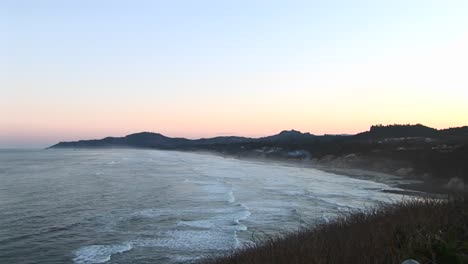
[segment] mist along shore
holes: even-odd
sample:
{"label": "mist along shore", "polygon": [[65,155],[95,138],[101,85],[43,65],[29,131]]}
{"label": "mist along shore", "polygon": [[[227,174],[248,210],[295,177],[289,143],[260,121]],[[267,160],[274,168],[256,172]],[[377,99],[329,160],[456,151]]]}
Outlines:
{"label": "mist along shore", "polygon": [[207,151],[221,155],[244,159],[253,159],[268,162],[274,161],[297,166],[305,166],[333,173],[345,175],[352,177],[380,181],[398,178],[403,180],[398,186],[404,189],[420,192],[444,194],[452,192],[468,192],[468,186],[464,184],[468,179],[468,145],[466,139],[457,139],[449,144],[446,139],[439,140],[417,137],[410,138],[396,138],[350,142],[343,142],[335,143],[330,147],[326,146],[316,149],[312,146],[287,143],[271,145],[256,144],[237,146],[231,145],[219,146],[203,149],[197,151]]}
{"label": "mist along shore", "polygon": [[[328,161],[324,162],[306,158],[305,159],[293,157],[289,157],[285,155],[276,155],[274,156],[260,155],[256,152],[230,153],[215,151],[200,150],[196,151],[191,150],[187,152],[195,152],[199,154],[222,156],[222,157],[259,162],[270,164],[272,163],[287,166],[301,167],[315,169],[331,173],[365,180],[369,180],[387,184],[389,186],[401,188],[401,191],[389,190],[382,190],[382,192],[389,192],[413,196],[424,197],[445,197],[454,192],[467,192],[466,188],[460,188],[460,186],[449,186],[445,178],[433,178],[410,175],[403,175],[394,173],[395,166],[385,167],[389,162],[384,163],[380,166],[360,166],[364,163],[371,163],[371,161],[360,161],[358,165],[351,163],[345,163],[342,159],[338,162]],[[464,184],[457,181],[457,184]]]}
{"label": "mist along shore", "polygon": [[411,196],[426,197],[439,197],[451,192],[451,190],[442,186],[434,190],[433,183],[426,182],[420,179],[400,176],[366,169],[354,168],[334,167],[330,165],[322,165],[310,160],[292,159],[283,158],[263,157],[248,155],[244,156],[221,153],[213,151],[186,151],[192,153],[194,152],[198,154],[219,156],[225,158],[229,158],[276,165],[297,167],[314,169],[334,174],[342,175],[358,179],[373,181],[386,184],[392,187],[402,188],[401,191],[383,189],[382,192],[388,192],[402,194],[406,194]]}
{"label": "mist along shore", "polygon": [[[271,137],[255,139],[233,137],[193,140],[169,138],[155,133],[139,133],[120,138],[106,138],[101,140],[58,143],[54,148],[89,148],[118,147],[186,151],[221,155],[226,157],[279,163],[290,166],[302,166],[353,177],[398,185],[410,196],[425,196],[408,203],[386,205],[371,211],[346,213],[340,218],[284,236],[261,241],[220,258],[205,260],[208,264],[249,263],[399,263],[405,259],[414,258],[423,263],[468,263],[468,230],[468,212],[466,198],[466,188],[464,181],[468,180],[468,128],[437,130],[417,125],[409,126],[372,127],[370,131],[351,136],[316,136],[296,131],[285,131]],[[439,193],[443,196],[424,195],[420,193]],[[438,199],[444,196],[451,199]]]}
{"label": "mist along shore", "polygon": [[319,136],[293,130],[281,132],[275,135],[259,138],[252,138],[232,136],[196,139],[172,138],[157,133],[147,132],[136,133],[122,137],[108,137],[97,140],[83,140],[72,142],[61,142],[49,148],[136,148],[170,150],[206,152],[210,152],[238,158],[250,158],[288,162],[294,162],[328,171],[355,177],[368,177],[378,180],[385,176],[375,176],[378,172],[387,175],[394,175],[414,182],[404,185],[405,189],[435,193],[445,193],[449,191],[467,191],[467,186],[463,183],[468,181],[468,126],[456,128],[436,129],[417,124],[418,125],[406,125],[372,126],[369,131],[365,131],[354,135],[325,135]]}
{"label": "mist along shore", "polygon": [[[356,154],[346,157],[340,156],[321,159],[311,159],[307,156],[298,157],[289,157],[285,155],[262,155],[260,151],[230,154],[213,151],[207,153],[234,158],[277,163],[289,166],[301,166],[362,179],[392,184],[404,190],[398,193],[420,197],[393,204],[387,204],[371,210],[367,209],[346,213],[336,219],[282,235],[261,239],[222,256],[208,257],[201,261],[202,264],[246,264],[269,263],[283,264],[359,263],[363,264],[380,263],[401,263],[412,258],[420,263],[449,263],[457,264],[468,263],[468,194],[463,182],[464,177],[444,177],[413,174],[410,168],[403,169],[397,167],[402,164],[391,160],[379,160],[374,157],[367,159]],[[463,158],[454,162],[463,162]]]}
{"label": "mist along shore", "polygon": [[[457,264],[468,263],[468,207],[467,192],[463,182],[464,176],[462,169],[463,155],[453,162],[447,163],[457,165],[461,175],[449,173],[449,177],[442,177],[433,170],[426,170],[433,173],[416,174],[412,166],[419,164],[410,162],[401,163],[392,155],[382,158],[378,155],[352,154],[332,156],[326,155],[319,158],[311,158],[309,153],[291,150],[286,151],[264,148],[238,152],[219,151],[219,149],[203,152],[227,157],[311,168],[356,178],[381,182],[402,188],[401,194],[406,194],[417,198],[394,204],[383,205],[377,208],[345,213],[336,219],[286,234],[261,239],[222,256],[208,257],[201,261],[202,264],[253,264],[262,263],[291,264],[317,264],[326,263],[330,264],[355,263],[367,264],[380,263],[400,263],[409,259],[414,259],[421,263],[452,263]],[[425,163],[431,161],[426,157]],[[385,192],[395,192],[388,190],[381,190]]]}

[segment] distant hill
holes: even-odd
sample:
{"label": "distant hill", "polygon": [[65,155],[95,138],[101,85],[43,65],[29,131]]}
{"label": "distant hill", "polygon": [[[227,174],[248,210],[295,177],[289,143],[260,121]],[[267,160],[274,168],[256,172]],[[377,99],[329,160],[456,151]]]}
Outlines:
{"label": "distant hill", "polygon": [[246,142],[250,142],[254,140],[250,138],[230,136],[223,137],[207,138],[192,140],[184,138],[171,138],[158,133],[146,132],[139,133],[131,134],[124,137],[108,137],[97,140],[83,140],[71,142],[61,142],[49,148],[152,148],[173,149],[186,148],[217,144],[230,144]]}
{"label": "distant hill", "polygon": [[223,144],[228,144],[243,143],[255,141],[255,139],[251,138],[244,137],[230,136],[223,136],[219,137],[209,138],[205,138],[194,140],[192,140],[192,144],[195,145],[204,145]]}
{"label": "distant hill", "polygon": [[286,130],[282,131],[278,134],[270,136],[264,137],[258,139],[259,141],[272,142],[291,142],[304,141],[308,141],[312,140],[316,138],[316,136],[309,133],[303,133],[299,131],[293,130]]}
{"label": "distant hill", "polygon": [[314,135],[294,130],[282,131],[275,135],[258,138],[227,136],[197,139],[175,138],[168,137],[158,133],[144,132],[129,135],[122,137],[108,137],[96,140],[83,140],[71,142],[61,142],[49,148],[141,148],[152,149],[208,151],[239,157],[308,160],[334,167],[356,168],[373,170],[400,175],[407,175],[445,179],[456,177],[468,180],[468,126],[438,130],[417,123],[416,125],[374,125],[367,131],[354,135]]}
{"label": "distant hill", "polygon": [[248,144],[252,143],[256,144],[267,143],[270,145],[278,144],[282,146],[290,144],[295,146],[303,144],[334,142],[338,140],[339,142],[366,139],[407,138],[417,137],[430,138],[437,138],[446,136],[463,137],[468,137],[468,126],[439,130],[419,124],[414,125],[379,125],[371,126],[369,131],[360,133],[353,136],[345,135],[327,135],[319,136],[294,130],[285,130],[275,135],[258,138],[253,138],[233,136],[224,136],[220,137],[196,139],[176,138],[167,137],[159,133],[145,132],[131,134],[124,137],[107,137],[102,139],[86,140],[82,140],[70,142],[61,142],[49,148],[120,148],[124,147],[129,148],[156,148],[169,149],[192,148],[220,145],[243,144]]}
{"label": "distant hill", "polygon": [[442,135],[455,136],[468,136],[468,126],[462,126],[464,127],[460,127],[444,129],[440,130],[440,132]]}
{"label": "distant hill", "polygon": [[98,140],[82,140],[74,142],[62,142],[50,147],[53,148],[111,148],[122,147],[145,148],[170,147],[182,145],[188,143],[189,140],[180,138],[170,138],[162,135],[158,133],[142,132],[128,135],[124,137],[108,137]]}
{"label": "distant hill", "polygon": [[183,138],[171,138],[158,133],[146,132],[131,134],[124,137],[108,137],[97,140],[83,140],[71,142],[61,142],[49,148],[120,148],[124,147],[133,148],[161,148],[168,149],[189,148],[216,145],[237,144],[257,142],[282,143],[305,142],[316,138],[317,137],[309,133],[304,133],[294,130],[287,131],[285,130],[275,135],[259,138],[253,138],[233,136],[227,136],[208,138],[194,139],[194,140]]}
{"label": "distant hill", "polygon": [[386,125],[388,126],[379,125],[371,126],[370,131],[365,132],[357,134],[356,137],[361,138],[373,139],[382,138],[391,138],[414,137],[434,137],[439,135],[439,130],[425,126],[420,124],[414,125]]}

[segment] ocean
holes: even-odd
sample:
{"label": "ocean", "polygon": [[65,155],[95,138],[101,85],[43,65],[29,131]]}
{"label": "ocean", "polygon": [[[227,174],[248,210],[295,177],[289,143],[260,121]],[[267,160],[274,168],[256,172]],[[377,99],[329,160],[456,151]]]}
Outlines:
{"label": "ocean", "polygon": [[329,220],[347,211],[366,208],[403,199],[401,195],[385,192],[381,190],[401,190],[383,183],[347,177],[297,165],[291,166],[269,162],[241,160],[211,155],[171,151],[114,149],[94,150],[53,149],[49,150],[0,150],[0,263],[133,263],[171,264],[176,263],[192,263],[204,257],[222,254],[243,246],[262,236],[283,234]]}

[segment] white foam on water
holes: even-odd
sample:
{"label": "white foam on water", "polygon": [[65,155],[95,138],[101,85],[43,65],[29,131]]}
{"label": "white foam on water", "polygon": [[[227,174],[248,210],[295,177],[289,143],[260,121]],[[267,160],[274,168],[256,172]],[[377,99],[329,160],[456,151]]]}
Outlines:
{"label": "white foam on water", "polygon": [[246,227],[242,225],[239,221],[248,218],[251,214],[247,207],[241,204],[235,206],[231,206],[223,208],[213,209],[209,211],[211,214],[215,214],[210,217],[202,219],[187,220],[179,221],[177,225],[184,225],[203,228],[210,228],[230,230],[246,230]]}
{"label": "white foam on water", "polygon": [[[137,216],[147,218],[157,218],[167,216],[171,216],[175,215],[174,212],[175,209],[171,208],[147,208],[149,209],[144,209],[133,213],[132,216]],[[211,212],[215,213],[219,213],[226,212],[226,209],[209,208],[205,208],[201,207],[202,208],[193,207],[195,208],[177,208],[177,215],[179,216],[187,214],[212,213]]]}
{"label": "white foam on water", "polygon": [[291,199],[294,199],[294,197],[301,196],[305,196],[307,193],[307,191],[303,189],[297,188],[299,189],[279,189],[275,188],[277,189],[272,189],[272,191],[280,192],[281,193],[290,196],[295,196]]}
{"label": "white foam on water", "polygon": [[203,220],[185,221],[180,221],[176,224],[178,225],[182,225],[194,227],[201,228],[209,229],[214,228],[216,227],[216,223],[210,219],[208,220]]}
{"label": "white foam on water", "polygon": [[239,227],[239,229],[235,232],[236,248],[241,246],[242,244],[237,235],[237,231],[245,231],[248,229],[246,225],[240,224],[240,221],[243,220],[248,219],[246,218],[250,217],[251,213],[252,212],[248,211],[247,207],[243,206],[246,210],[242,212],[239,216],[235,221],[235,222]]}
{"label": "white foam on water", "polygon": [[244,225],[239,223],[239,219],[227,219],[223,221],[224,220],[214,219],[209,219],[207,220],[183,221],[178,222],[179,227],[180,226],[187,226],[191,227],[208,229],[227,230],[231,230],[244,231],[248,228]]}
{"label": "white foam on water", "polygon": [[184,252],[188,251],[207,252],[211,250],[227,250],[235,248],[237,243],[234,232],[227,232],[224,230],[209,229],[211,230],[178,230],[168,231],[163,238],[155,239],[137,240],[132,242],[135,246],[142,247],[157,247]]}
{"label": "white foam on water", "polygon": [[[30,208],[36,208],[38,200],[50,187],[46,183],[51,179],[56,180],[60,190],[64,192],[58,208],[72,206],[66,220],[85,224],[73,227],[73,232],[80,233],[80,238],[66,237],[65,243],[72,243],[76,239],[97,239],[101,244],[75,248],[72,254],[73,261],[78,264],[112,262],[122,257],[129,258],[141,252],[136,250],[119,255],[135,247],[151,246],[158,247],[154,254],[163,259],[176,255],[192,257],[238,246],[237,236],[248,240],[248,235],[242,233],[245,229],[265,230],[272,233],[295,228],[302,219],[311,223],[334,218],[343,210],[371,206],[394,199],[400,199],[402,195],[380,192],[380,190],[396,190],[388,185],[331,174],[311,169],[251,162],[205,155],[151,150],[94,151],[83,152],[47,152],[55,161],[64,153],[70,157],[66,171],[59,170],[51,174],[49,169],[39,170],[45,174],[40,177],[24,178],[38,188],[25,189],[28,196],[30,191],[41,196],[31,197]],[[70,182],[74,183],[81,178],[79,187],[67,193]],[[84,172],[101,176],[79,178]],[[38,172],[37,164],[27,170]],[[56,162],[43,162],[44,166],[52,166]],[[44,196],[44,198],[55,200],[56,196]],[[101,183],[109,182],[113,184],[96,184],[96,179]],[[27,175],[19,165],[21,175]],[[125,188],[129,183],[136,188]],[[4,171],[14,168],[7,165]],[[133,189],[142,191],[136,194]],[[81,199],[81,204],[74,199]]]}
{"label": "white foam on water", "polygon": [[133,213],[133,215],[134,215],[147,218],[153,218],[160,217],[163,215],[168,213],[168,210],[161,209],[157,209],[149,208],[151,209],[146,209]]}
{"label": "white foam on water", "polygon": [[187,256],[178,255],[174,256],[170,256],[171,259],[178,263],[192,263],[203,258],[203,256]]}
{"label": "white foam on water", "polygon": [[81,264],[85,264],[104,263],[110,260],[112,255],[117,254],[123,253],[132,249],[131,243],[125,243],[127,244],[111,245],[96,245],[86,246],[79,249],[74,252],[76,257],[72,260],[76,263]]}
{"label": "white foam on water", "polygon": [[210,183],[206,183],[208,184],[202,186],[203,190],[208,194],[213,195],[221,195],[222,198],[227,201],[234,200],[236,200],[235,199],[232,193],[232,189],[219,182],[212,182]]}
{"label": "white foam on water", "polygon": [[[226,207],[210,208],[186,208],[179,212],[194,220],[182,220],[177,222],[173,229],[161,232],[157,238],[147,238],[137,239],[131,242],[134,247],[154,247],[174,251],[176,257],[187,257],[187,253],[195,256],[209,252],[214,252],[227,250],[231,250],[238,247],[242,244],[238,239],[237,232],[247,230],[247,226],[240,223],[240,221],[248,218],[251,214],[247,208],[241,204],[235,205],[226,205]],[[165,213],[166,209],[162,210],[155,210],[145,211],[143,215],[157,216]],[[195,259],[189,257],[187,261]]]}
{"label": "white foam on water", "polygon": [[212,196],[211,195],[220,195],[222,199],[228,202],[233,203],[236,201],[231,184],[230,184],[219,179],[216,179],[216,181],[208,181],[192,180],[188,180],[186,179],[182,182],[189,183],[193,183],[199,185],[208,195],[209,193],[210,197],[209,198],[211,201],[214,197]]}
{"label": "white foam on water", "polygon": [[227,194],[227,201],[231,203],[234,203],[236,201],[235,197],[233,193],[233,190],[232,189],[228,191]]}

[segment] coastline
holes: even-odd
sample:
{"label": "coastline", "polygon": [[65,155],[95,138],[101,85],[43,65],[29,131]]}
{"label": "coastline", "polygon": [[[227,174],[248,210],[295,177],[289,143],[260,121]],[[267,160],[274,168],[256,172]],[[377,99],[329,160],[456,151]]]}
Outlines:
{"label": "coastline", "polygon": [[[311,159],[296,159],[276,157],[260,156],[250,152],[232,154],[214,150],[198,149],[167,149],[145,148],[119,147],[111,149],[140,149],[164,151],[170,151],[192,153],[203,155],[210,155],[224,158],[228,158],[268,164],[275,164],[283,166],[289,166],[316,169],[325,172],[364,180],[368,180],[383,183],[389,186],[402,189],[401,191],[391,190],[382,190],[382,192],[391,192],[406,195],[425,197],[429,197],[442,198],[454,191],[445,187],[447,184],[446,179],[432,178],[422,176],[420,177],[405,175],[407,176],[388,173],[389,169],[381,165],[381,172],[374,169],[364,168],[358,166],[354,166],[350,163],[341,163],[337,167],[331,162],[322,162]],[[46,148],[47,151],[54,148]]]}
{"label": "coastline", "polygon": [[278,158],[258,157],[246,155],[236,155],[204,150],[174,150],[184,152],[201,154],[204,155],[211,155],[226,158],[257,162],[268,164],[275,164],[283,166],[290,166],[314,169],[325,172],[334,174],[347,176],[353,178],[373,181],[386,184],[388,186],[402,189],[401,191],[393,190],[382,190],[382,192],[387,192],[422,197],[434,197],[439,198],[448,194],[451,190],[444,188],[444,184],[441,180],[433,179],[424,179],[391,174],[368,169],[348,167],[349,168],[335,167],[328,164],[322,164],[309,160],[285,159]]}

